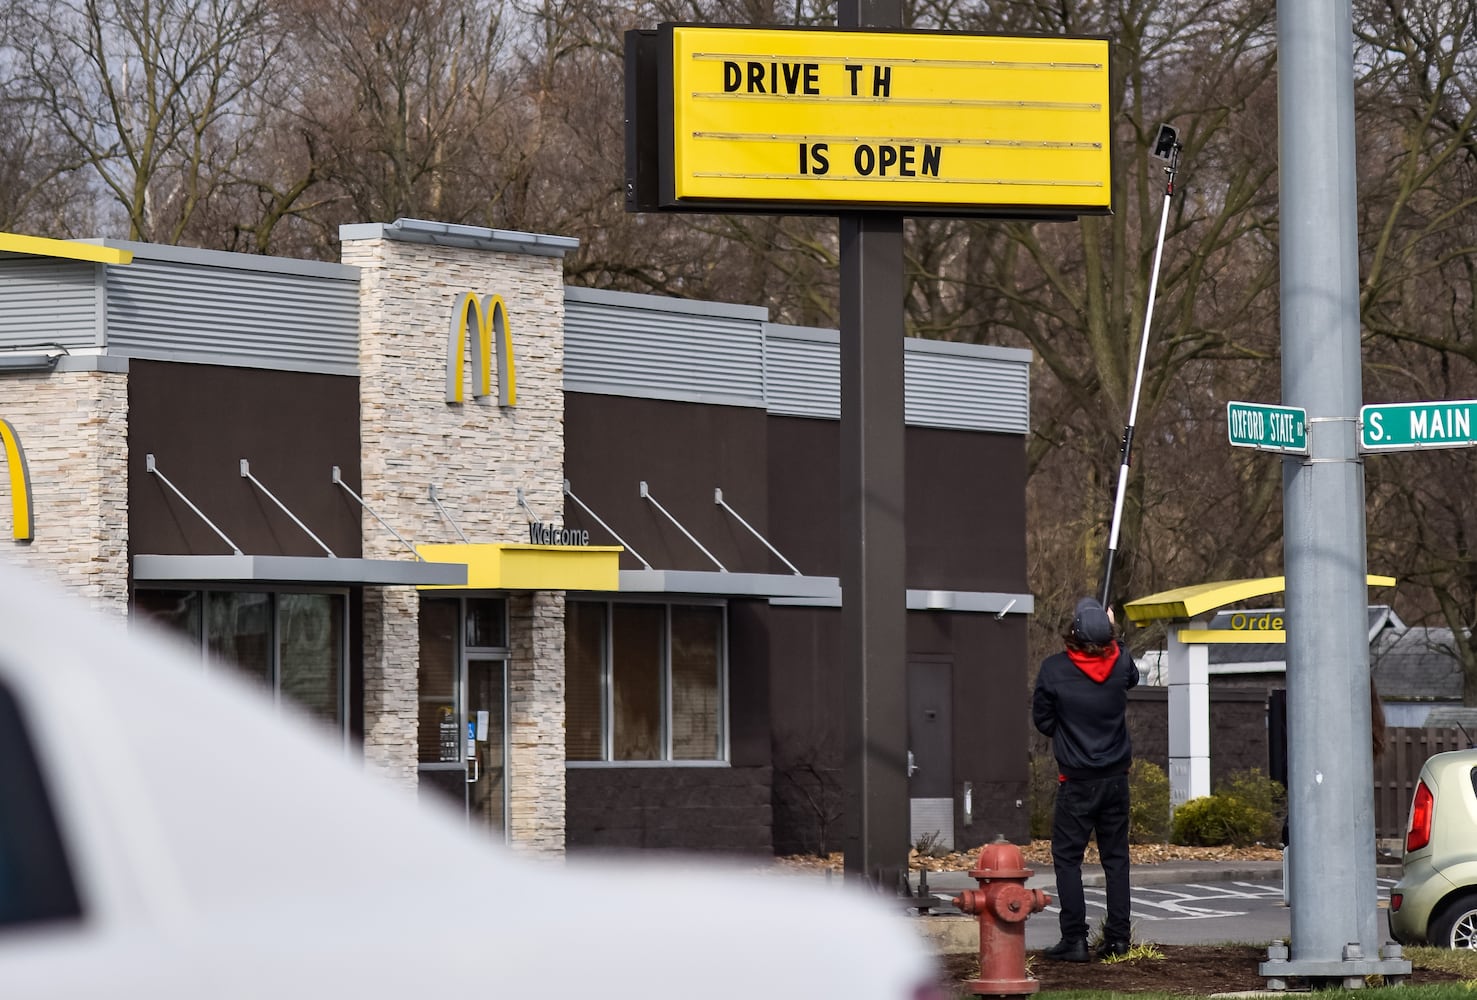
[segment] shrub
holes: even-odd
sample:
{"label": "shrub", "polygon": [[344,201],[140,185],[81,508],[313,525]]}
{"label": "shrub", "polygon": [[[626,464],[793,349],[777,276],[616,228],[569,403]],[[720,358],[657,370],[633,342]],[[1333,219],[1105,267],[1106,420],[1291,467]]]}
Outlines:
{"label": "shrub", "polygon": [[1282,820],[1286,810],[1286,789],[1258,769],[1253,768],[1229,774],[1220,784],[1217,794],[1234,798],[1267,815],[1269,819],[1265,827],[1257,833],[1256,840],[1266,844],[1275,844],[1281,841]]}
{"label": "shrub", "polygon": [[1170,795],[1169,782],[1165,771],[1154,763],[1143,760],[1134,760],[1129,773],[1130,795],[1130,825],[1129,838],[1132,843],[1163,843],[1168,839],[1170,828]]}
{"label": "shrub", "polygon": [[1227,795],[1218,794],[1189,800],[1174,811],[1172,837],[1174,843],[1193,846],[1248,846],[1258,841],[1268,826],[1276,823],[1271,815],[1240,799]]}

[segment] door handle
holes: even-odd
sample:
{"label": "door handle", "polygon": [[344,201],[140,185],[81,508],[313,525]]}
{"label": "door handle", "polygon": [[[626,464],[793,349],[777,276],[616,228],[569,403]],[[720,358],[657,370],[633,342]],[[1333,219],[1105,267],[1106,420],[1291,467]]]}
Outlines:
{"label": "door handle", "polygon": [[906,776],[910,778],[919,768],[915,762],[915,757],[913,751],[909,750],[907,753],[907,769]]}
{"label": "door handle", "polygon": [[466,779],[468,784],[472,784],[477,782],[479,775],[479,761],[478,757],[474,755],[469,760],[471,767],[470,776]]}

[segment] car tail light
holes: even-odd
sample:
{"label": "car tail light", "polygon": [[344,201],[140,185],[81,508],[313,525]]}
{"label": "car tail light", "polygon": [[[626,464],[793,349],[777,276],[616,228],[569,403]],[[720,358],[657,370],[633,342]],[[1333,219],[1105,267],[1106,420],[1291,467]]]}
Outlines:
{"label": "car tail light", "polygon": [[1418,782],[1413,798],[1407,831],[1405,849],[1407,853],[1415,851],[1429,845],[1433,821],[1434,801],[1431,792],[1423,780]]}
{"label": "car tail light", "polygon": [[1390,898],[1390,910],[1393,912],[1398,912],[1403,902],[1403,893],[1391,893]]}

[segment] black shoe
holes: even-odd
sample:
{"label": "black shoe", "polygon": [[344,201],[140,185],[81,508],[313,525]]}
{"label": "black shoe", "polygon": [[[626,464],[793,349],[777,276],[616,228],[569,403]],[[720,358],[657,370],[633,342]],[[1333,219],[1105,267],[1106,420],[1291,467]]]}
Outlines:
{"label": "black shoe", "polygon": [[1115,941],[1105,940],[1097,950],[1098,959],[1105,959],[1124,956],[1130,951],[1132,945],[1127,941]]}
{"label": "black shoe", "polygon": [[1045,949],[1043,953],[1046,958],[1057,961],[1084,963],[1089,961],[1089,953],[1086,940],[1082,938],[1071,939],[1063,938],[1057,944]]}

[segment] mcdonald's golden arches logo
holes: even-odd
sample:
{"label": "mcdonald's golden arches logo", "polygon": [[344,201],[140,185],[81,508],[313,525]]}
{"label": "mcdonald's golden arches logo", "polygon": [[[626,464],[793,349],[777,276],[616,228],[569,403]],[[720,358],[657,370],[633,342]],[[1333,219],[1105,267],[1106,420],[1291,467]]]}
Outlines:
{"label": "mcdonald's golden arches logo", "polygon": [[0,443],[3,447],[9,480],[12,512],[12,535],[17,542],[31,542],[34,530],[30,479],[24,452],[14,428],[8,421],[0,418]]}
{"label": "mcdonald's golden arches logo", "polygon": [[479,297],[468,291],[459,297],[452,313],[449,331],[446,394],[447,403],[464,402],[463,383],[464,360],[469,342],[471,355],[474,398],[490,395],[491,370],[495,344],[497,365],[499,406],[516,406],[516,378],[511,333],[504,302],[498,294]]}

